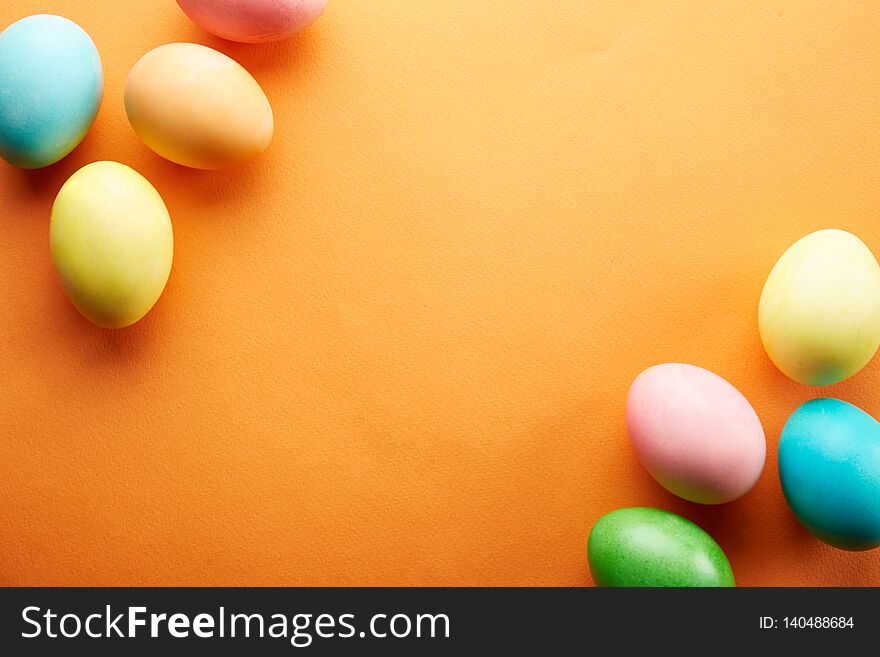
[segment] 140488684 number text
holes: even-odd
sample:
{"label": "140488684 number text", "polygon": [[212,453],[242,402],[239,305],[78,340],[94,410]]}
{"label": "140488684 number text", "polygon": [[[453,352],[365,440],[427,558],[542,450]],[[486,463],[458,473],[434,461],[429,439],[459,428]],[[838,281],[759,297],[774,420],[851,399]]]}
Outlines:
{"label": "140488684 number text", "polygon": [[784,617],[782,625],[785,629],[852,629],[854,625],[853,617],[819,616],[795,616],[791,617]]}

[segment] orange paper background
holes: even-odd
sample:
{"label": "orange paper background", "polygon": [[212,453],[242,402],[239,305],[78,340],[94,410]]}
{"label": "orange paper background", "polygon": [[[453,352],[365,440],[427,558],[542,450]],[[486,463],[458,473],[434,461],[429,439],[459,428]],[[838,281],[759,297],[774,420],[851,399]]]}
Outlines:
{"label": "orange paper background", "polygon": [[[2,26],[31,13],[56,12],[77,21],[92,35],[104,59],[107,91],[97,123],[81,147],[53,168],[25,173],[0,162],[0,584],[37,585],[577,585],[591,583],[585,556],[586,535],[597,517],[619,506],[652,505],[679,512],[703,525],[727,551],[740,585],[848,585],[880,583],[880,553],[850,554],[823,546],[799,527],[783,501],[775,468],[779,429],[795,406],[816,395],[839,395],[880,417],[880,359],[846,383],[819,391],[791,382],[774,369],[759,343],[756,306],[766,273],[787,246],[813,229],[849,228],[880,252],[880,3],[823,1],[657,2],[558,0],[334,0],[318,23],[293,40],[264,46],[236,45],[213,38],[193,26],[173,1],[7,0],[0,5]],[[47,220],[56,191],[76,168],[100,158],[129,163],[154,183],[171,210],[176,242],[172,276],[155,310],[133,328],[110,333],[84,321],[64,297],[50,263]],[[624,400],[632,378],[649,364],[680,359],[723,374],[750,398],[767,430],[769,463],[755,490],[735,503],[708,509],[673,498],[646,475],[627,443]],[[268,152],[243,169],[216,173],[187,170],[162,160],[140,143],[126,121],[121,95],[127,71],[147,49],[176,39],[208,44],[236,58],[258,79],[274,106],[277,133]]]}

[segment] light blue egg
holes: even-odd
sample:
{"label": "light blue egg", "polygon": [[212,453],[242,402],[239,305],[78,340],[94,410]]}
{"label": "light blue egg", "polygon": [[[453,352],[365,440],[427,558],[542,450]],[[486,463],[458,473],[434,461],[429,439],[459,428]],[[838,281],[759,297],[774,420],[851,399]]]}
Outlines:
{"label": "light blue egg", "polygon": [[789,505],[802,524],[822,541],[839,548],[850,550],[865,550],[880,546],[880,424],[873,417],[851,404],[836,399],[825,398],[813,400],[802,405],[791,415],[783,428],[778,450],[779,473],[784,494]]}
{"label": "light blue egg", "polygon": [[0,156],[13,165],[28,169],[40,168],[54,163],[67,155],[82,141],[95,119],[103,97],[103,71],[97,48],[87,33],[75,23],[63,17],[51,15],[35,15],[17,21],[0,34]]}

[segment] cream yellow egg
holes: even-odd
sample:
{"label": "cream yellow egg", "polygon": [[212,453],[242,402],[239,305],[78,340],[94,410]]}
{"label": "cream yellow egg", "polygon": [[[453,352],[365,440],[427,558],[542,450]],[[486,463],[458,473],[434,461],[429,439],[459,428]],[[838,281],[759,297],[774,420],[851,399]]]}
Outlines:
{"label": "cream yellow egg", "polygon": [[172,43],[157,47],[143,56],[131,70],[126,83],[124,97],[127,116],[134,130],[147,146],[162,157],[185,166],[202,169],[219,169],[241,164],[268,148],[274,129],[274,121],[270,104],[259,84],[246,70],[231,58],[206,46],[188,43]]}
{"label": "cream yellow egg", "polygon": [[759,307],[759,328],[762,341],[770,358],[783,373],[799,382],[814,385],[826,385],[845,380],[859,371],[870,361],[880,345],[880,266],[869,248],[856,236],[843,230],[827,229],[809,234],[796,242],[781,256],[771,271],[762,292]]}
{"label": "cream yellow egg", "polygon": [[105,161],[88,164],[72,175],[59,191],[52,209],[50,224],[50,249],[53,262],[66,294],[82,315],[99,326],[110,328],[121,328],[137,322],[153,307],[164,289],[172,267],[173,237],[170,216],[162,199],[154,187],[139,173],[120,163]]}

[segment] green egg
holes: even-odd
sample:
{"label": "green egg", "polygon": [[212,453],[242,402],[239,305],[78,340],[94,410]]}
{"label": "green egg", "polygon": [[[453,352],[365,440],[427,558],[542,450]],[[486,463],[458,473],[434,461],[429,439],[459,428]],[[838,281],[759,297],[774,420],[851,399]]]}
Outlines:
{"label": "green egg", "polygon": [[727,557],[712,537],[694,523],[673,513],[653,508],[634,507],[615,510],[601,517],[592,528],[588,541],[588,557],[590,569],[596,585],[606,587],[735,587],[733,573]]}

